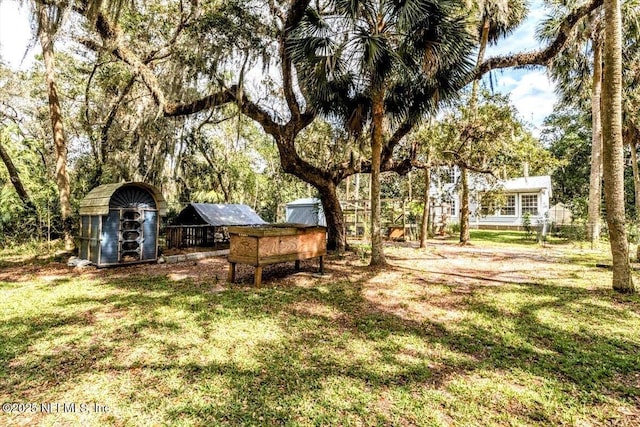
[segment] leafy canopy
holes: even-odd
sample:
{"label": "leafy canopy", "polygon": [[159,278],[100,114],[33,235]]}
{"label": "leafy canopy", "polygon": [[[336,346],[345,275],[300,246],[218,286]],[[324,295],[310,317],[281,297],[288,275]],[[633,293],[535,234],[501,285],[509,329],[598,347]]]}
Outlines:
{"label": "leafy canopy", "polygon": [[353,133],[359,134],[371,115],[372,99],[375,94],[383,93],[386,116],[394,123],[407,122],[414,123],[426,113],[435,111],[438,102],[452,98],[471,67],[468,56],[472,48],[472,39],[456,2],[425,0],[389,0],[373,1],[338,0],[331,2],[315,2],[315,6],[308,8],[302,22],[292,33],[287,48],[297,68],[304,92],[311,105],[321,114],[342,119]]}

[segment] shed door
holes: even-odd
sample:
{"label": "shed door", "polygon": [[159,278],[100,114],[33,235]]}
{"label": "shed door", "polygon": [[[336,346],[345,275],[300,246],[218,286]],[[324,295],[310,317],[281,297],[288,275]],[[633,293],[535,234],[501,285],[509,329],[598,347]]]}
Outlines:
{"label": "shed door", "polygon": [[143,253],[144,232],[143,223],[145,219],[144,214],[144,210],[140,209],[120,209],[119,249],[118,261],[123,263],[132,262],[140,262],[143,258]]}
{"label": "shed door", "polygon": [[[155,200],[149,191],[135,185],[120,187],[111,197],[109,205],[111,210],[118,210],[119,214],[117,253],[117,263],[130,263],[156,259],[155,247],[157,228],[155,222],[153,228],[144,225],[149,212],[157,212]],[[149,236],[150,240],[149,244],[153,246],[153,253],[149,250],[145,250],[145,230]]]}

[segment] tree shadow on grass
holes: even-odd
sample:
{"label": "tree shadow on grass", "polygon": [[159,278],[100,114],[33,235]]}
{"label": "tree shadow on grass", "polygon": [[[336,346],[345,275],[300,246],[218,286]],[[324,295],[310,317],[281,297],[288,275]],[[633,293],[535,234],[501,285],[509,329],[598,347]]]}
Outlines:
{"label": "tree shadow on grass", "polygon": [[[554,384],[562,395],[560,405],[596,406],[614,400],[632,405],[640,391],[633,379],[640,367],[640,340],[597,329],[597,319],[610,329],[615,322],[638,322],[638,297],[620,299],[606,291],[551,285],[497,282],[495,286],[476,286],[477,293],[450,301],[453,308],[464,313],[464,318],[455,322],[415,319],[394,312],[368,296],[377,271],[356,267],[357,281],[320,281],[315,287],[280,287],[258,290],[236,287],[213,295],[200,285],[154,278],[106,280],[104,284],[117,292],[103,297],[68,297],[57,304],[76,314],[61,317],[54,312],[34,317],[15,316],[0,328],[1,389],[11,397],[44,392],[42,384],[49,388],[71,384],[81,373],[104,372],[116,377],[133,369],[147,372],[134,380],[133,390],[156,392],[151,396],[165,396],[168,402],[161,405],[163,423],[256,425],[297,423],[308,424],[375,424],[420,423],[420,405],[429,405],[419,390],[448,392],[450,381],[488,372],[523,372]],[[246,331],[253,344],[243,341],[223,344],[208,337],[234,333],[228,319],[254,321],[257,328],[263,320],[278,325],[278,339],[259,341],[261,331]],[[36,343],[68,333],[68,328],[95,329],[92,333],[79,335],[71,348],[59,348],[21,361],[21,356],[31,351]],[[545,408],[526,408],[512,415],[521,423],[562,423],[560,416]],[[143,346],[155,348],[159,356],[152,360],[127,362],[120,353]],[[169,374],[177,376],[182,393],[190,397],[175,403],[160,381]],[[222,344],[231,351],[226,359],[180,357]],[[137,406],[158,408],[158,404],[144,393],[132,396]],[[178,345],[171,337],[190,333],[203,337]],[[505,311],[499,300],[515,293],[518,304]],[[231,352],[238,347],[247,350],[249,362]],[[423,285],[456,288],[443,279]],[[416,403],[401,403],[394,393],[414,399]],[[582,326],[570,329],[563,322],[570,319]],[[419,294],[398,302],[409,306]],[[168,312],[179,311],[182,317],[170,318]],[[108,333],[108,339],[98,340],[98,333]],[[593,304],[594,297],[605,304]]]}
{"label": "tree shadow on grass", "polygon": [[[510,315],[514,333],[521,339],[516,344],[494,329],[473,324],[453,331],[442,324],[430,322],[415,322],[389,314],[359,296],[363,291],[356,284],[356,292],[350,287],[335,285],[330,287],[331,294],[310,291],[299,293],[295,299],[334,306],[347,316],[339,322],[341,331],[351,340],[359,340],[370,344],[374,357],[369,364],[337,356],[332,352],[314,352],[314,347],[325,348],[327,339],[337,347],[345,343],[337,337],[331,337],[335,324],[321,315],[305,315],[316,320],[316,329],[292,338],[286,347],[265,345],[258,356],[261,366],[270,367],[269,372],[229,370],[236,395],[228,402],[244,402],[245,406],[223,405],[199,405],[170,410],[168,415],[176,420],[195,411],[207,421],[245,422],[248,413],[261,413],[269,419],[287,422],[294,421],[296,414],[294,402],[306,396],[317,394],[316,404],[323,406],[322,396],[326,378],[347,378],[364,389],[380,391],[398,387],[423,387],[442,389],[450,379],[480,371],[522,371],[556,384],[560,391],[567,394],[565,404],[598,405],[612,398],[631,403],[639,391],[637,386],[619,383],[621,377],[628,378],[638,371],[640,344],[635,341],[606,336],[587,330],[569,332],[538,321],[536,311],[547,308],[562,309],[568,304],[579,301],[586,295],[571,289],[561,293],[554,287],[526,287],[521,291],[524,298],[530,295],[557,297],[555,301],[536,304],[526,304],[519,313]],[[420,353],[421,362],[405,363],[400,356],[408,350],[388,337],[415,336],[429,345],[444,347],[453,355],[436,357]],[[360,402],[356,400],[345,403],[349,411],[368,413],[369,421],[393,420],[393,414],[372,411],[371,401]],[[522,421],[561,422],[556,413],[536,411],[524,412]],[[504,317],[504,313],[487,304],[471,303],[467,309],[487,316]],[[329,420],[340,421],[333,416],[341,413],[339,406],[327,409]],[[207,380],[199,376],[192,381]]]}

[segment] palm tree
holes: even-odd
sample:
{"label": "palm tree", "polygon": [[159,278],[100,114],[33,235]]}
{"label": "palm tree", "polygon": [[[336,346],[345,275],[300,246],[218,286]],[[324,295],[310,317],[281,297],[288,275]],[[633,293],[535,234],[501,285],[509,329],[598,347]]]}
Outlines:
{"label": "palm tree", "polygon": [[[629,12],[629,0],[623,7],[623,29],[624,33],[623,60],[625,67],[623,74],[623,138],[625,145],[629,146],[631,154],[635,201],[635,220],[640,222],[640,173],[637,152],[640,141],[640,27],[640,21],[637,17],[639,0],[635,0],[634,14]],[[640,244],[637,251],[640,256]]]}
{"label": "palm tree", "polygon": [[[508,35],[523,21],[527,14],[527,6],[525,0],[479,0],[476,4],[478,16],[477,32],[479,40],[479,47],[476,66],[480,65],[483,61],[488,43],[495,44],[499,39]],[[469,221],[470,217],[469,200],[469,188],[467,168],[459,164],[460,174],[461,198],[460,221],[460,235],[459,240],[461,244],[467,244],[470,239]],[[471,114],[476,114],[477,97],[479,78],[473,81],[470,103],[472,107]]]}
{"label": "palm tree", "polygon": [[613,264],[613,290],[630,293],[635,291],[631,273],[629,258],[629,251],[625,226],[624,169],[624,160],[622,130],[622,22],[620,0],[604,0],[604,7],[605,11],[604,24],[605,31],[602,112],[604,185],[606,206],[606,217],[608,225]]}
{"label": "palm tree", "polygon": [[[558,85],[558,92],[563,103],[573,105],[582,105],[589,96],[592,120],[592,140],[587,233],[592,245],[600,239],[601,222],[600,215],[601,206],[602,160],[602,137],[600,104],[602,87],[602,49],[603,45],[602,22],[602,8],[598,8],[583,18],[573,29],[569,35],[569,41],[558,55],[550,63],[549,72]],[[546,21],[539,32],[540,37],[547,40],[555,38],[559,30],[558,25],[562,16],[567,15],[576,2],[570,1],[566,3],[553,3],[552,17]]]}
{"label": "palm tree", "polygon": [[[601,120],[602,62],[604,34],[603,23],[603,8],[598,8],[582,18],[570,33],[568,42],[560,53],[552,61],[548,70],[558,85],[558,92],[563,104],[586,108],[589,97],[592,119],[592,143],[587,232],[592,244],[600,240],[601,224],[600,213],[601,209],[602,183],[602,129]],[[546,21],[540,32],[541,38],[549,40],[557,36],[560,20],[563,15],[569,13],[575,2],[561,4],[553,4],[554,8],[551,15],[556,17]],[[622,23],[625,34],[638,34],[638,0],[631,0],[622,5],[623,17]],[[625,117],[632,118],[637,108],[634,104],[625,101],[634,96],[630,92],[638,84],[629,82],[623,85],[623,98],[628,106],[623,106]],[[626,64],[633,64],[633,58],[629,57],[633,46],[625,45]],[[629,121],[625,120],[626,135],[633,134],[633,119]],[[640,183],[637,184],[636,193],[640,192]],[[627,76],[633,73],[629,69]],[[634,145],[625,138],[625,142]],[[634,38],[624,37],[629,41]]]}
{"label": "palm tree", "polygon": [[455,95],[455,87],[471,68],[466,55],[472,45],[462,17],[458,16],[454,4],[447,1],[409,0],[400,2],[391,0],[367,0],[363,1],[337,0],[333,2],[316,2],[314,6],[307,9],[305,18],[290,39],[289,47],[309,100],[319,113],[332,117],[339,117],[353,134],[360,135],[367,126],[370,133],[371,161],[371,232],[372,254],[370,265],[382,265],[386,263],[382,243],[380,201],[380,175],[383,146],[392,128],[402,126],[411,127],[421,119],[427,111],[435,111],[438,100],[445,100]]}

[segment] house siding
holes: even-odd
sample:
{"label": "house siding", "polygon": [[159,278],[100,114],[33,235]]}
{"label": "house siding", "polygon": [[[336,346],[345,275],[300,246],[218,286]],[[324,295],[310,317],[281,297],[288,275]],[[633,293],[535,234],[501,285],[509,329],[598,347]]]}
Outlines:
{"label": "house siding", "polygon": [[537,214],[532,214],[530,218],[531,224],[535,226],[541,222],[544,218],[549,209],[549,192],[544,189],[540,189],[537,191],[515,192],[505,191],[505,195],[515,195],[515,210],[516,214],[512,216],[496,215],[481,216],[475,213],[479,210],[479,206],[475,205],[472,209],[474,213],[470,221],[471,225],[480,228],[485,228],[489,227],[494,228],[504,227],[515,228],[521,228],[523,224],[523,206],[523,196],[537,196]]}
{"label": "house siding", "polygon": [[[523,199],[526,203],[527,196],[537,196],[537,213],[531,215],[531,225],[536,226],[547,216],[550,207],[551,187],[551,180],[549,176],[537,176],[535,177],[522,177],[509,180],[503,182],[504,194],[515,196],[515,215],[480,215],[480,206],[472,201],[470,205],[470,226],[474,228],[495,229],[522,229],[523,219],[523,206],[526,210],[527,204],[523,204]],[[431,192],[434,196],[449,193],[455,196],[455,208],[453,214],[447,218],[447,223],[459,223],[459,210],[461,205],[460,196],[456,194],[454,184],[441,184],[437,187],[433,187]],[[439,202],[433,205],[438,206]]]}

